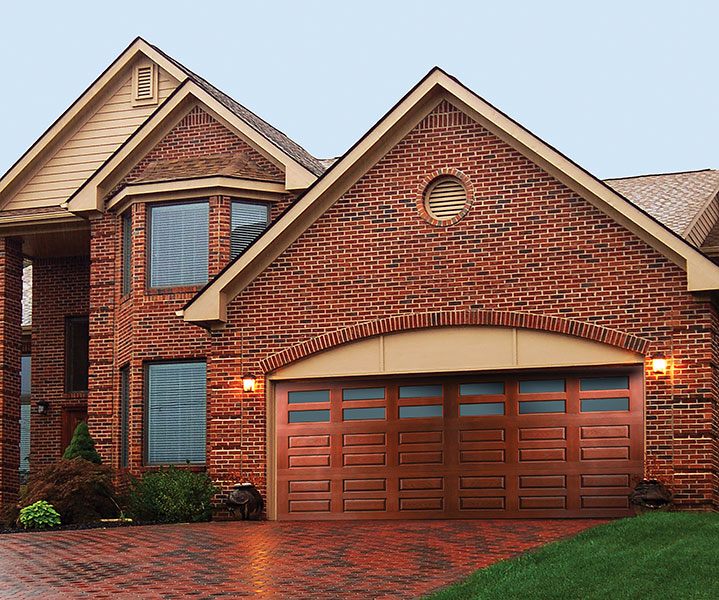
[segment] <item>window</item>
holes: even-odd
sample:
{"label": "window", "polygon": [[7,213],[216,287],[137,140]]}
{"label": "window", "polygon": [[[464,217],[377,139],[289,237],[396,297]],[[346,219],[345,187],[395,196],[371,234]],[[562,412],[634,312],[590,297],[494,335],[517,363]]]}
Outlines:
{"label": "window", "polygon": [[206,362],[193,361],[194,362],[153,363],[147,366],[147,462],[151,464],[192,463],[202,465],[205,461],[206,410]]}
{"label": "window", "polygon": [[267,226],[269,222],[269,206],[267,205],[243,201],[233,201],[231,211],[231,252],[230,257],[233,259],[243,252],[264,230]]}
{"label": "window", "polygon": [[20,377],[21,385],[20,441],[20,469],[21,475],[29,473],[30,465],[29,466],[31,419],[31,401],[30,397],[31,391],[31,356],[24,354],[21,358],[21,373]]}
{"label": "window", "polygon": [[128,466],[129,460],[129,408],[130,392],[129,367],[126,366],[120,370],[120,423],[121,427],[120,452],[120,468],[124,468]]}
{"label": "window", "polygon": [[66,391],[71,393],[76,392],[84,392],[88,391],[89,343],[89,316],[74,316],[65,318],[65,359]]}
{"label": "window", "polygon": [[131,293],[131,264],[132,254],[131,250],[132,238],[132,228],[131,211],[129,210],[122,215],[122,296]]}
{"label": "window", "polygon": [[209,202],[191,202],[179,204],[151,206],[150,210],[149,271],[149,284],[151,288],[161,288],[177,286],[190,286],[201,285],[207,282],[208,272]]}

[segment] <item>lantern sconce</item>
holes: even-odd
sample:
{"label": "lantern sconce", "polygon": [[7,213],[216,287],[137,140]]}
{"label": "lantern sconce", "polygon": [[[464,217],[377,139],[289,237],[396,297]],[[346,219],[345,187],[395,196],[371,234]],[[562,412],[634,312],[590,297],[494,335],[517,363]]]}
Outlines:
{"label": "lantern sconce", "polygon": [[50,402],[41,400],[42,401],[38,401],[36,405],[38,414],[45,414],[48,412],[49,408],[49,403]]}
{"label": "lantern sconce", "polygon": [[652,370],[654,374],[658,375],[662,375],[666,373],[668,364],[667,358],[662,354],[657,354],[652,357]]}
{"label": "lantern sconce", "polygon": [[243,392],[254,392],[256,385],[256,376],[250,373],[246,373],[248,374],[243,375],[242,379],[243,385]]}

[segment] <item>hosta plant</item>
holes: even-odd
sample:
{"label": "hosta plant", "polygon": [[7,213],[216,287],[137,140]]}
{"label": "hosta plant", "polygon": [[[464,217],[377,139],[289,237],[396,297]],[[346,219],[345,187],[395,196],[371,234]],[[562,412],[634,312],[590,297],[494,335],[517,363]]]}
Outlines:
{"label": "hosta plant", "polygon": [[24,528],[29,529],[40,529],[56,527],[61,524],[60,516],[49,502],[41,500],[21,509],[19,519]]}

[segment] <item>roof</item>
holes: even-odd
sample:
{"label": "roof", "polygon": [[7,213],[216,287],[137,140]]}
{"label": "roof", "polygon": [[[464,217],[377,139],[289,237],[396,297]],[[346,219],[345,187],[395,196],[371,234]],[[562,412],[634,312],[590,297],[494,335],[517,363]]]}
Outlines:
{"label": "roof", "polygon": [[317,176],[321,175],[326,169],[322,162],[313,156],[283,133],[240,104],[223,92],[156,47],[151,47],[184,72],[188,78],[205,91],[238,117],[277,146],[304,167]]}
{"label": "roof", "polygon": [[719,170],[706,169],[697,171],[662,174],[657,174],[605,180],[605,183],[679,235],[685,237],[694,219],[714,197],[719,190]]}
{"label": "roof", "polygon": [[143,183],[169,181],[193,177],[203,177],[217,175],[236,177],[260,181],[283,182],[283,177],[268,172],[250,158],[246,152],[236,154],[230,153],[211,155],[186,159],[162,160],[152,161],[132,183]]}
{"label": "roof", "polygon": [[435,67],[354,145],[299,197],[249,246],[189,301],[180,313],[185,320],[210,329],[222,326],[227,318],[227,304],[241,292],[378,161],[407,134],[410,129],[443,100],[447,100],[610,217],[685,270],[687,275],[687,291],[719,290],[719,267],[687,241],[650,214],[598,179],[470,90],[455,78]]}

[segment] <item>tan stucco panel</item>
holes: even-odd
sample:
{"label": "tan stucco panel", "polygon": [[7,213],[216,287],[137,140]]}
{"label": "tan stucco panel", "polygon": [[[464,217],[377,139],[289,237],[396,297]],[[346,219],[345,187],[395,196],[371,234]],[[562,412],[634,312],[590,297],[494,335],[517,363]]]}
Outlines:
{"label": "tan stucco panel", "polygon": [[349,376],[474,371],[504,369],[560,367],[643,363],[643,355],[612,346],[572,336],[541,331],[506,327],[476,326],[463,326],[416,330],[380,336],[343,345],[314,355],[281,368],[270,374],[270,379],[286,379]]}

